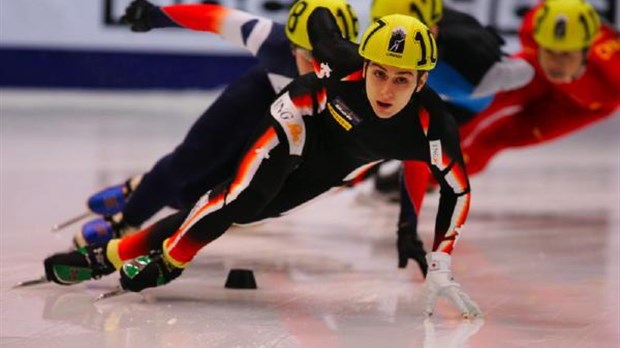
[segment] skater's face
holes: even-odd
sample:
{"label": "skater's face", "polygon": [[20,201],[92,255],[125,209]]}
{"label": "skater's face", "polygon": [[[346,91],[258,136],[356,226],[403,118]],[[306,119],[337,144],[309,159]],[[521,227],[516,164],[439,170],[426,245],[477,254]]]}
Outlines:
{"label": "skater's face", "polygon": [[293,46],[292,49],[293,55],[294,55],[299,75],[303,75],[308,73],[313,72],[313,66],[312,62],[313,60],[312,53],[305,49],[299,47]]}
{"label": "skater's face", "polygon": [[374,62],[367,62],[364,70],[365,74],[365,82],[367,97],[376,115],[380,118],[389,119],[403,109],[409,102],[413,94],[421,89],[426,82],[428,75],[414,70],[397,68],[392,66],[379,64]]}
{"label": "skater's face", "polygon": [[583,73],[585,54],[583,50],[567,51],[554,51],[541,47],[539,50],[539,62],[547,78],[553,83],[568,83],[578,78]]}

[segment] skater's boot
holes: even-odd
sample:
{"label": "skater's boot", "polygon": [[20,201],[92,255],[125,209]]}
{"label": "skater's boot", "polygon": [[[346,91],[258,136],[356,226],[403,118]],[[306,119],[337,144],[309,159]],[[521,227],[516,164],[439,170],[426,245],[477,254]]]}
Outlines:
{"label": "skater's boot", "polygon": [[76,248],[81,248],[98,243],[105,243],[110,240],[116,238],[120,238],[126,235],[131,234],[137,231],[138,227],[131,226],[124,221],[122,213],[120,213],[113,216],[106,216],[102,218],[96,218],[84,224],[80,232],[73,238],[73,243]]}
{"label": "skater's boot", "polygon": [[62,285],[71,285],[92,279],[97,279],[103,276],[113,273],[116,269],[107,254],[107,243],[102,244],[97,244],[69,252],[53,254],[44,260],[45,273],[47,280]]}

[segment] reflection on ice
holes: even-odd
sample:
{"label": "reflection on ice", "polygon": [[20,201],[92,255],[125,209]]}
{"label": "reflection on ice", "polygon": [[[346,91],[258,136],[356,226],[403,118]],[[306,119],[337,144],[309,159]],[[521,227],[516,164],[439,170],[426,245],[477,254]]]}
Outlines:
{"label": "reflection on ice", "polygon": [[[283,219],[248,228],[237,228],[202,251],[181,278],[169,285],[140,294],[126,294],[94,303],[96,296],[117,287],[118,275],[70,287],[48,284],[12,290],[14,283],[43,275],[42,259],[50,253],[67,249],[79,223],[51,235],[48,228],[82,210],[87,194],[149,168],[155,159],[173,147],[209,100],[204,95],[112,96],[57,95],[40,99],[41,93],[2,93],[0,138],[1,217],[0,222],[1,327],[0,346],[17,347],[291,347],[617,347],[619,342],[619,225],[620,121],[618,117],[558,142],[537,148],[508,151],[494,160],[488,171],[472,180],[473,196],[471,217],[454,255],[454,275],[485,311],[485,320],[461,321],[451,307],[442,302],[430,321],[423,314],[422,279],[414,265],[398,270],[395,247],[396,206],[381,203],[373,207],[356,199],[370,187],[364,186],[329,197]],[[255,290],[232,290],[223,288],[227,274],[231,268],[252,268],[259,288]],[[433,232],[436,195],[430,195],[421,216],[422,236],[428,245]]]}

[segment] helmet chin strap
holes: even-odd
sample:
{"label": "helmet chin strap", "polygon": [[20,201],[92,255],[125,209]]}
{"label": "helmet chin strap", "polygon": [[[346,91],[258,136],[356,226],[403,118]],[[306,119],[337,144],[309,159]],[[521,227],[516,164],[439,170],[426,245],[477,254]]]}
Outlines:
{"label": "helmet chin strap", "polygon": [[427,73],[427,72],[419,70],[418,69],[417,74],[416,85],[414,89],[415,92],[413,93],[417,93],[419,92],[418,87],[419,86],[422,79]]}
{"label": "helmet chin strap", "polygon": [[580,78],[584,73],[586,69],[588,52],[589,52],[589,46],[588,48],[584,48],[583,52],[582,61],[579,70],[572,76],[571,77],[571,82],[572,82]]}
{"label": "helmet chin strap", "polygon": [[573,76],[573,81],[581,77],[585,71],[586,69],[588,53],[590,48],[588,47],[586,48],[584,48],[583,53],[582,60],[580,68],[577,73]]}
{"label": "helmet chin strap", "polygon": [[583,64],[575,75],[571,78],[571,82],[577,80],[582,76],[586,69],[585,64]]}
{"label": "helmet chin strap", "polygon": [[409,101],[409,103],[411,103],[413,102],[413,98],[415,94],[419,93],[421,89],[419,90],[418,91],[418,87],[422,78],[427,72],[423,71],[418,71],[418,74],[416,80],[416,85],[414,88],[414,92],[413,92]]}

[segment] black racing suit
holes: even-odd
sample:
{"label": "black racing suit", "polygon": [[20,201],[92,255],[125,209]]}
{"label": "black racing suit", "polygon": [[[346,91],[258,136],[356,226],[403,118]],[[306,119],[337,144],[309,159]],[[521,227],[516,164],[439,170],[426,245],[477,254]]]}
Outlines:
{"label": "black racing suit", "polygon": [[362,77],[363,60],[357,53],[357,46],[343,39],[330,13],[325,9],[317,9],[309,19],[309,35],[314,48],[313,54],[323,68],[323,72],[332,71],[321,79],[314,75],[307,75],[294,80],[271,105],[271,110],[253,136],[237,168],[235,175],[206,193],[189,212],[177,212],[177,221],[183,221],[173,234],[164,244],[164,250],[174,264],[188,263],[202,247],[220,236],[234,223],[250,222],[280,215],[353,178],[360,169],[384,159],[417,160],[427,162],[442,190],[435,231],[435,250],[450,253],[468,213],[470,197],[468,180],[459,146],[457,126],[451,116],[444,111],[441,100],[431,89],[426,88],[413,96],[405,108],[389,119],[381,119],[375,115],[367,98]]}
{"label": "black racing suit", "polygon": [[[153,28],[182,27],[204,31],[211,31],[237,46],[247,49],[257,58],[258,64],[228,86],[211,106],[196,120],[183,140],[172,152],[159,159],[152,169],[146,173],[123,210],[123,221],[132,226],[139,226],[167,205],[179,209],[190,209],[206,188],[211,188],[232,174],[246,142],[277,94],[298,74],[295,61],[291,54],[289,41],[285,34],[284,26],[267,19],[217,5],[183,5],[151,8],[150,24]],[[211,22],[225,22],[231,27],[226,32]]]}

